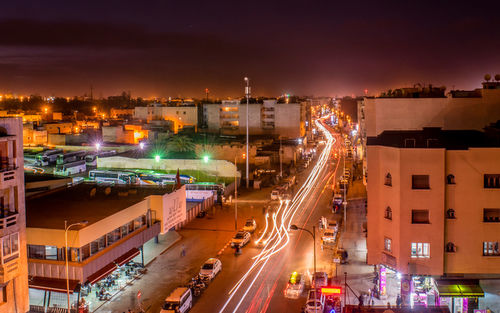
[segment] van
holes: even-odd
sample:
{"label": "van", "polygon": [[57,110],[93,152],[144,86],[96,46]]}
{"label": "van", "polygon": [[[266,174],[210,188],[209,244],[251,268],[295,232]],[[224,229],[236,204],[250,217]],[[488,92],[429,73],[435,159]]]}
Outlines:
{"label": "van", "polygon": [[189,311],[192,307],[193,300],[190,288],[184,287],[178,287],[166,298],[161,310],[160,313],[184,313]]}
{"label": "van", "polygon": [[280,189],[276,188],[277,189],[272,190],[271,195],[271,200],[279,200],[281,194]]}

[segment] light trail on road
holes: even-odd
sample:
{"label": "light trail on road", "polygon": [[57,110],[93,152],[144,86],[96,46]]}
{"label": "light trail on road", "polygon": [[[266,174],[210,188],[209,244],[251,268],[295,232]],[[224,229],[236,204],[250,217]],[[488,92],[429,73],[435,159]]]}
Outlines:
{"label": "light trail on road", "polygon": [[[280,205],[277,211],[272,215],[272,228],[271,233],[265,241],[265,245],[262,251],[254,257],[254,261],[250,267],[241,278],[231,289],[228,294],[228,298],[218,313],[231,312],[237,312],[258,278],[259,278],[271,257],[275,255],[285,248],[290,241],[288,232],[296,214],[301,210],[306,210],[305,204],[310,200],[313,193],[319,182],[319,179],[327,166],[335,140],[333,136],[320,121],[316,120],[316,126],[324,133],[327,140],[325,147],[318,158],[317,162],[306,180],[291,201],[280,201]],[[241,296],[235,306],[231,308],[230,305],[235,297],[242,292]],[[266,229],[268,228],[266,215]],[[264,233],[258,241],[262,240]],[[253,275],[253,279],[249,278]]]}

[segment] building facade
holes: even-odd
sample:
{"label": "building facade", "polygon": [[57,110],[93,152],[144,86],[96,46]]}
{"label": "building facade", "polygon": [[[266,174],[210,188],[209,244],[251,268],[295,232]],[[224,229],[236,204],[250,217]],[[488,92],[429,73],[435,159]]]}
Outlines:
{"label": "building facade", "polygon": [[198,125],[198,107],[193,105],[187,106],[163,106],[157,103],[155,103],[150,106],[144,107],[135,107],[134,118],[137,119],[149,122],[155,120],[163,120],[172,121],[174,133],[177,133],[181,128],[190,127],[197,129]]}
{"label": "building facade", "polygon": [[[441,294],[450,281],[465,280],[500,279],[500,161],[500,145],[498,125],[487,132],[473,131],[448,131],[430,127],[419,131],[386,131],[375,137],[368,137],[367,149],[369,174],[367,187],[368,199],[367,230],[368,263],[389,268],[409,277],[431,277],[436,281],[440,296],[430,306],[446,300]],[[454,298],[461,299],[461,312],[465,312],[466,302],[468,308],[477,308],[483,291],[478,291],[476,295],[460,297],[453,293],[453,303],[457,303]]]}
{"label": "building facade", "polygon": [[[270,134],[280,136],[284,138],[297,138],[306,136],[306,128],[311,122],[307,120],[311,115],[306,113],[310,106],[307,102],[299,103],[278,103],[277,100],[264,100],[263,103],[250,103],[248,106],[248,121],[249,133],[252,135]],[[203,124],[209,132],[218,132],[225,134],[241,135],[246,133],[247,117],[246,103],[241,105],[240,100],[223,100],[221,104],[207,104],[203,105]]]}
{"label": "building facade", "polygon": [[23,133],[22,118],[0,118],[0,242],[1,246],[0,293],[0,312],[27,312],[29,308],[27,259],[26,248],[26,235],[24,189]]}

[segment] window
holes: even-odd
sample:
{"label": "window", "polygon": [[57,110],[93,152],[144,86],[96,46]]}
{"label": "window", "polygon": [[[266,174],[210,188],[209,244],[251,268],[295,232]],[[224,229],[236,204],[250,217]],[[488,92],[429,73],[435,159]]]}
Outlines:
{"label": "window", "polygon": [[386,173],[388,174],[386,175],[384,185],[388,186],[392,186],[392,177],[390,173]]}
{"label": "window", "polygon": [[455,184],[455,176],[451,174],[447,175],[447,184]]}
{"label": "window", "polygon": [[491,209],[483,209],[483,220],[484,222],[488,222],[499,223],[500,221],[500,209],[493,209],[489,208]]}
{"label": "window", "polygon": [[82,261],[88,258],[89,256],[90,258],[90,244],[88,244],[82,247],[81,248],[81,257]]}
{"label": "window", "polygon": [[453,209],[448,209],[446,213],[446,218],[449,219],[455,219],[455,210]]}
{"label": "window", "polygon": [[28,258],[39,259],[45,259],[45,246],[41,245],[28,245]]}
{"label": "window", "polygon": [[412,210],[412,224],[429,224],[429,211],[427,210]]}
{"label": "window", "polygon": [[56,246],[45,246],[45,259],[53,260],[57,260],[58,258],[58,251]]}
{"label": "window", "polygon": [[404,141],[405,148],[415,148],[416,144],[416,140],[412,138],[406,138]]}
{"label": "window", "polygon": [[[12,260],[19,257],[19,233],[15,233],[10,235],[5,236],[1,239],[2,249],[1,248],[2,256],[2,264],[3,264]],[[57,258],[57,253],[56,256]]]}
{"label": "window", "polygon": [[456,252],[456,247],[454,243],[452,242],[448,242],[446,245],[445,249],[447,253],[448,252],[451,253]]}
{"label": "window", "polygon": [[500,174],[484,174],[484,188],[500,188]]}
{"label": "window", "polygon": [[429,258],[430,256],[430,244],[428,243],[411,243],[411,257],[414,258]]}
{"label": "window", "polygon": [[392,250],[392,240],[389,238],[384,238],[384,250],[388,252],[391,252]]}
{"label": "window", "polygon": [[412,189],[430,189],[429,182],[429,175],[412,175]]}
{"label": "window", "polygon": [[385,211],[384,218],[391,220],[392,220],[392,209],[388,206]]}
{"label": "window", "polygon": [[499,245],[498,241],[494,242],[483,242],[483,255],[486,256],[500,256]]}
{"label": "window", "polygon": [[0,285],[0,303],[6,303],[7,301],[7,284],[3,284],[5,285]]}

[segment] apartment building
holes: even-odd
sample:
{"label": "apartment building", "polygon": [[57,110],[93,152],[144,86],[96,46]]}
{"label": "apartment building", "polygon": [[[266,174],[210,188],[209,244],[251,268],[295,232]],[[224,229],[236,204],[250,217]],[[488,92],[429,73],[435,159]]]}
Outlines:
{"label": "apartment building", "polygon": [[0,243],[1,247],[0,252],[0,312],[27,312],[29,308],[27,259],[26,254],[26,236],[23,167],[24,167],[22,138],[23,134],[22,118],[0,118]]}
{"label": "apartment building", "polygon": [[[277,100],[264,100],[263,103],[250,103],[248,106],[248,126],[250,135],[256,135],[267,134],[281,136],[284,138],[298,138],[306,135],[306,129],[310,123],[311,114],[306,114],[310,106],[307,102],[299,103],[278,103]],[[238,135],[246,133],[247,113],[246,103],[241,105],[240,100],[223,100],[221,104],[207,104],[203,105],[203,123],[208,132],[219,132],[225,134],[231,134]]]}
{"label": "apartment building", "polygon": [[165,120],[173,122],[173,129],[175,133],[186,127],[191,127],[197,130],[198,124],[198,107],[193,105],[187,106],[164,106],[158,103],[154,103],[146,107],[135,107],[134,118],[149,122],[155,120]]}
{"label": "apartment building", "polygon": [[[384,269],[391,269],[405,275],[406,283],[402,283],[401,292],[406,303],[414,304],[425,298],[425,305],[449,305],[457,312],[466,312],[477,308],[484,294],[480,286],[481,279],[500,279],[500,126],[497,122],[484,132],[473,130],[443,130],[439,128],[425,128],[421,130],[395,131],[385,131],[374,137],[367,137],[368,168],[367,261]],[[420,279],[434,281],[428,285],[437,287],[420,293],[416,292],[404,294],[403,286],[412,286],[411,290],[418,290],[415,286],[421,283]],[[459,286],[470,288],[469,293],[462,291]]]}

